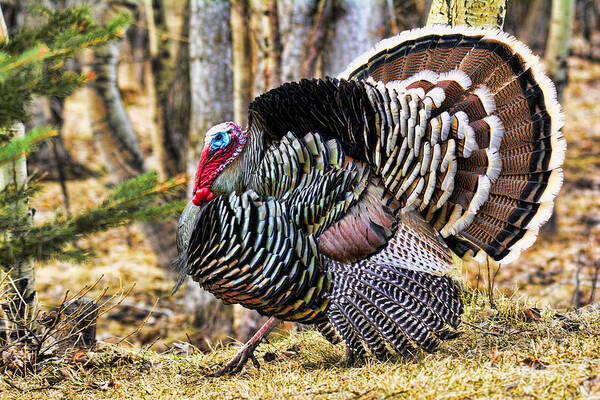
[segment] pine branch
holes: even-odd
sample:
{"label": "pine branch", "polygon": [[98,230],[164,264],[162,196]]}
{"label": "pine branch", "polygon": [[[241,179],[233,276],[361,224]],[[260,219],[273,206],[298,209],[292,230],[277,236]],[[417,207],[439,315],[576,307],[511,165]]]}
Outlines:
{"label": "pine branch", "polygon": [[160,204],[158,200],[159,195],[166,194],[175,190],[185,183],[185,178],[181,176],[162,182],[158,182],[158,175],[154,173],[148,173],[123,183],[112,190],[103,202],[96,206],[87,209],[72,217],[68,217],[58,214],[54,220],[43,224],[24,228],[13,227],[0,243],[0,266],[7,268],[18,260],[31,256],[38,261],[46,261],[50,259],[59,259],[80,262],[86,259],[91,253],[91,249],[69,249],[68,245],[73,241],[101,231],[131,223],[135,221],[160,218],[178,213],[183,209],[184,204],[181,200]]}
{"label": "pine branch", "polygon": [[[36,128],[31,131],[22,139],[13,139],[6,145],[0,147],[0,166],[8,162],[13,161],[27,155],[33,151],[36,144],[48,138],[53,137],[58,135],[58,131],[50,127],[43,127],[39,128]],[[4,138],[8,139],[8,135],[4,134]]]}
{"label": "pine branch", "polygon": [[64,60],[73,56],[77,50],[107,43],[120,37],[131,20],[129,14],[120,14],[104,26],[98,26],[89,17],[89,7],[75,8],[54,12],[44,8],[35,8],[46,18],[45,22],[37,26],[24,28],[7,42],[0,43],[0,126],[6,126],[17,120],[27,120],[27,115],[23,106],[32,100],[33,95],[64,97],[94,77],[94,75],[85,75],[64,71]]}

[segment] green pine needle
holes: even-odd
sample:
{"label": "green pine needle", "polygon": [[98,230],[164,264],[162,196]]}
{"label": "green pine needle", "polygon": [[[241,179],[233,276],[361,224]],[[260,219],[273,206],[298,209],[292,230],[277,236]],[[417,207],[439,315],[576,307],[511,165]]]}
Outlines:
{"label": "green pine needle", "polygon": [[36,144],[48,138],[59,135],[56,129],[49,127],[42,127],[40,128],[35,128],[27,134],[24,138],[11,140],[7,145],[0,147],[0,166],[6,163],[20,158],[32,152]]}

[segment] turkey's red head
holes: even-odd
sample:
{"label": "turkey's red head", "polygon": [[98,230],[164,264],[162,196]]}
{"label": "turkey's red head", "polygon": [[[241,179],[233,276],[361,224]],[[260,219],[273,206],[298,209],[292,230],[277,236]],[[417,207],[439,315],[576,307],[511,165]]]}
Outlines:
{"label": "turkey's red head", "polygon": [[212,190],[211,186],[220,173],[240,154],[246,142],[246,135],[239,125],[232,122],[225,122],[212,127],[206,134],[205,139],[205,146],[201,154],[197,171],[195,176],[194,187],[192,202],[198,206],[207,201],[212,200],[215,196]]}

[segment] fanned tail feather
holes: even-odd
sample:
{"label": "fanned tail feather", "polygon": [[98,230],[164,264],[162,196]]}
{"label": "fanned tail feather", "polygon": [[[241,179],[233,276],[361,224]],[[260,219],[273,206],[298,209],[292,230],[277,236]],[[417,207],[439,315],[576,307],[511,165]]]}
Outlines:
{"label": "fanned tail feather", "polygon": [[[376,91],[391,98],[392,107],[376,102],[374,95],[370,97],[382,120],[386,121],[385,110],[394,111],[395,95],[407,110],[413,100],[414,110],[425,109],[424,113],[417,116],[409,113],[407,131],[409,144],[405,152],[387,148],[380,162],[388,167],[381,172],[390,175],[388,189],[397,194],[411,208],[417,207],[421,213],[444,238],[452,250],[460,256],[483,256],[482,250],[497,261],[510,262],[534,242],[539,229],[551,216],[554,199],[562,184],[562,165],[567,144],[561,132],[563,118],[554,86],[544,73],[538,59],[525,45],[506,33],[494,30],[465,27],[434,26],[405,32],[396,37],[382,41],[375,48],[355,60],[338,78],[365,81],[368,92]],[[383,122],[378,133],[387,144],[393,144],[392,125],[388,129]],[[412,136],[411,126],[417,126],[423,115],[428,117],[428,124]],[[416,162],[425,173],[418,174],[413,166]]]}

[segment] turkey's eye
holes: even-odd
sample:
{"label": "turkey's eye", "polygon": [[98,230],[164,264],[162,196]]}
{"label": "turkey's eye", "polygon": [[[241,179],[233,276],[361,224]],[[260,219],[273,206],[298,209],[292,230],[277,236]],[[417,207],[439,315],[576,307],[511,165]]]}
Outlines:
{"label": "turkey's eye", "polygon": [[230,135],[226,132],[219,132],[213,137],[211,145],[211,150],[216,150],[221,149],[228,145],[230,141]]}

